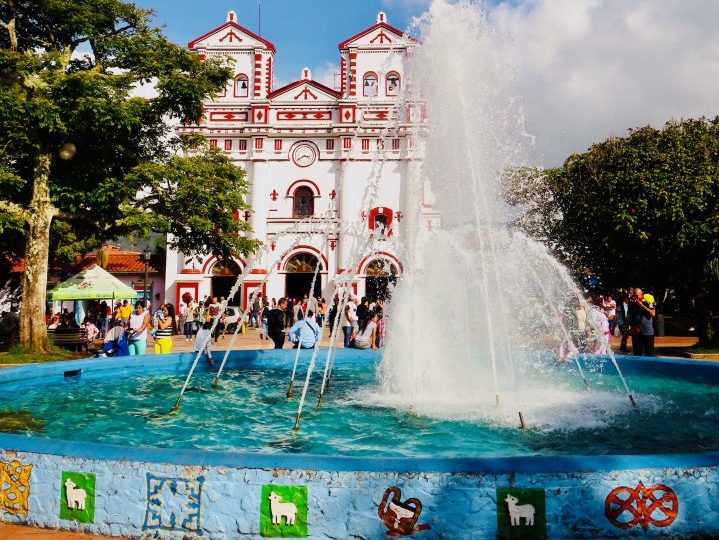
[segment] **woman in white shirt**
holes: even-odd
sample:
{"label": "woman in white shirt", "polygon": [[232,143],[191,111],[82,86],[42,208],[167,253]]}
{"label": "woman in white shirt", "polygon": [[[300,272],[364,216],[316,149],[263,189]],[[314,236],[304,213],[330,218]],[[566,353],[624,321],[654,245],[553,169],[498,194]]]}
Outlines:
{"label": "woman in white shirt", "polygon": [[359,349],[377,349],[376,342],[376,327],[377,315],[374,311],[368,319],[360,320],[358,328],[351,338],[351,347]]}

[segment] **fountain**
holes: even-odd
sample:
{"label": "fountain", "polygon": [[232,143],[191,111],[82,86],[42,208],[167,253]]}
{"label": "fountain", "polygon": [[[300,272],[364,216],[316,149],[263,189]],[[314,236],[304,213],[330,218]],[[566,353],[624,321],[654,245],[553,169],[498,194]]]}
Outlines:
{"label": "fountain", "polygon": [[[719,390],[719,368],[710,362],[614,357],[599,326],[584,331],[577,325],[577,309],[590,310],[567,271],[541,245],[509,227],[507,210],[499,195],[497,176],[507,167],[521,164],[530,137],[523,133],[521,109],[512,89],[512,68],[496,35],[475,3],[436,0],[417,26],[424,43],[412,59],[408,99],[425,103],[428,123],[416,125],[417,152],[425,156],[407,187],[410,207],[431,200],[442,221],[427,228],[425,213],[407,211],[403,278],[393,294],[390,337],[383,352],[342,349],[228,351],[216,372],[191,353],[74,361],[0,370],[0,390],[0,437],[0,520],[123,536],[242,538],[266,537],[359,538],[411,535],[421,538],[609,538],[627,536],[719,536],[719,506],[711,495],[719,476],[719,439],[715,411]],[[343,223],[341,233],[354,237],[356,259],[380,249],[358,223]],[[310,232],[327,235],[328,220],[309,218],[286,232],[298,243]],[[377,159],[364,193],[372,201],[384,162]],[[348,270],[334,284],[343,306],[354,271]],[[304,383],[298,400],[292,390],[296,378]],[[339,329],[330,328],[333,345]],[[307,405],[317,395],[317,408]]]}

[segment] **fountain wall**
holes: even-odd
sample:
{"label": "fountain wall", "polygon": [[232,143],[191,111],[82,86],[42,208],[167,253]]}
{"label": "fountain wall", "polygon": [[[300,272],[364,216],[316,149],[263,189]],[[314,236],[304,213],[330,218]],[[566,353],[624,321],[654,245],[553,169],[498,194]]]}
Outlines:
{"label": "fountain wall", "polygon": [[[0,463],[3,472],[0,493],[0,519],[6,522],[124,536],[239,538],[286,535],[315,538],[382,538],[387,529],[379,514],[390,488],[400,489],[399,502],[416,499],[422,504],[413,535],[419,538],[574,538],[711,535],[719,534],[719,506],[715,497],[719,483],[719,453],[649,456],[574,456],[447,459],[423,458],[355,458],[284,454],[230,453],[125,447],[43,439],[14,435],[0,435]],[[91,360],[6,369],[0,372],[0,391],[14,391],[30,380],[41,378],[44,384],[59,384],[67,373],[79,368],[87,379],[135,374],[143,364],[155,371],[185,372],[190,361],[190,355],[146,356],[142,365],[134,360]],[[717,380],[719,370],[710,363],[621,358],[622,368],[631,373],[649,372]],[[233,353],[230,365],[276,366],[288,351],[245,351]],[[295,526],[287,530],[285,517],[279,529],[272,526],[268,497],[273,492],[296,507]],[[519,507],[532,506],[534,526],[522,518],[512,527],[507,496],[517,497]],[[68,509],[67,479],[84,492],[85,510]],[[338,362],[377,360],[370,354],[358,360],[339,350]]]}

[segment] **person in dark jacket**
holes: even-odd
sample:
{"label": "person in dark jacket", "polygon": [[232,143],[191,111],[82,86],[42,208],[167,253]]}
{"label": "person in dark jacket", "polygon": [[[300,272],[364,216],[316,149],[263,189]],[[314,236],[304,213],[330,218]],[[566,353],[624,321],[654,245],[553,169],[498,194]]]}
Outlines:
{"label": "person in dark jacket", "polygon": [[267,318],[267,331],[270,338],[274,341],[275,349],[282,349],[285,339],[285,334],[284,330],[285,326],[285,310],[287,307],[288,301],[284,298],[280,298],[276,308],[269,311]]}

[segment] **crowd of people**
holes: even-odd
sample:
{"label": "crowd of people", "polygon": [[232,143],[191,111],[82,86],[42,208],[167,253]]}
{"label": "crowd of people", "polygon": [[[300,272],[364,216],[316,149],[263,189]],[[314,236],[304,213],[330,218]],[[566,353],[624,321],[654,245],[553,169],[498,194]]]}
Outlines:
{"label": "crowd of people", "polygon": [[[155,309],[140,300],[133,305],[127,300],[119,301],[113,306],[105,301],[89,303],[83,325],[87,332],[88,340],[103,339],[101,355],[110,356],[141,355],[146,353],[148,334],[154,338],[154,354],[166,354],[172,351],[173,336],[183,334],[185,341],[194,342],[195,351],[204,353],[212,365],[211,342],[223,339],[228,328],[228,313],[237,308],[221,309],[225,298],[207,297],[201,303],[187,297],[176,309],[172,303],[160,304],[158,294],[155,301],[160,305]],[[382,346],[386,334],[382,300],[359,299],[352,294],[339,315],[340,299],[337,294],[330,309],[325,298],[281,298],[277,301],[262,297],[255,298],[248,313],[247,326],[260,329],[259,336],[260,340],[273,340],[275,348],[283,348],[287,340],[295,348],[312,349],[318,344],[322,326],[328,325],[333,329],[337,316],[341,317],[339,324],[344,337],[344,346],[362,349],[376,349]],[[75,313],[64,311],[48,316],[48,331],[60,328],[80,328]]]}
{"label": "crowd of people", "polygon": [[[598,326],[607,339],[612,335],[616,337],[621,337],[620,346],[620,352],[629,353],[628,342],[631,336],[632,354],[639,356],[654,356],[654,321],[656,314],[656,301],[652,295],[645,293],[640,287],[631,287],[625,290],[619,290],[617,295],[589,295],[588,302],[592,307],[590,315],[594,326]],[[577,312],[579,330],[584,331],[588,324],[588,316],[580,303]]]}

